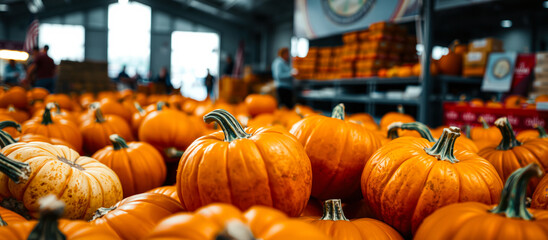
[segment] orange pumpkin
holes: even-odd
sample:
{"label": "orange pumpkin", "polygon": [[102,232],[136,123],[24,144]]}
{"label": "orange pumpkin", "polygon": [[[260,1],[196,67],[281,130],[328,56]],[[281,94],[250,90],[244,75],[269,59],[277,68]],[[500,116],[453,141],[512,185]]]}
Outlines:
{"label": "orange pumpkin", "polygon": [[[482,149],[478,154],[488,160],[492,163],[502,179],[506,181],[512,172],[531,163],[539,164],[543,170],[548,169],[548,141],[541,139],[535,139],[526,141],[522,143],[517,140],[514,134],[512,127],[506,117],[495,120],[495,124],[502,134],[502,139],[498,146],[490,146]],[[534,180],[529,184],[528,194],[531,195],[539,181]]]}
{"label": "orange pumpkin", "polygon": [[323,213],[322,212],[322,202],[314,198],[310,198],[305,208],[301,214],[300,217],[321,217]]}
{"label": "orange pumpkin", "polygon": [[[110,168],[116,173],[120,180],[124,193],[124,197],[126,197],[141,193],[162,185],[166,177],[166,168],[161,155],[154,147],[147,143],[143,142],[131,142],[128,144],[123,138],[116,134],[111,134],[110,139],[112,146],[107,146],[94,153],[92,157]],[[146,175],[146,179],[141,177]]]}
{"label": "orange pumpkin", "polygon": [[540,95],[535,98],[535,103],[542,102],[548,102],[548,95]]}
{"label": "orange pumpkin", "polygon": [[61,119],[77,124],[78,122],[75,116],[70,112],[61,108],[59,104],[55,103],[51,102],[53,103],[49,103],[42,109],[38,110],[34,112],[33,117],[39,117],[43,115],[46,107],[50,108],[50,110],[51,116],[54,121],[57,120]]}
{"label": "orange pumpkin", "polygon": [[14,119],[8,116],[2,115],[0,115],[0,129],[11,137],[12,136],[20,136],[20,133],[22,129],[21,127],[22,126],[17,123],[16,123]]}
{"label": "orange pumpkin", "polygon": [[249,94],[245,99],[246,106],[249,113],[252,117],[265,113],[273,113],[277,107],[277,103],[276,99],[272,96],[271,95]]}
{"label": "orange pumpkin", "polygon": [[2,207],[0,207],[0,227],[3,227],[8,225],[24,222],[28,221],[24,217],[12,211]]}
{"label": "orange pumpkin", "polygon": [[135,107],[137,111],[133,113],[131,123],[132,132],[137,136],[138,134],[138,130],[143,119],[147,116],[148,112],[144,110],[138,102],[134,102]]}
{"label": "orange pumpkin", "polygon": [[172,198],[179,202],[179,198],[177,193],[177,189],[176,186],[172,185],[168,185],[170,186],[164,186],[155,188],[151,190],[147,191],[147,193],[155,193],[164,195]]}
{"label": "orange pumpkin", "polygon": [[292,126],[299,121],[304,118],[303,116],[296,112],[291,110],[287,109],[285,107],[275,111],[274,116],[274,117],[278,123],[285,127],[288,131]]}
{"label": "orange pumpkin", "polygon": [[51,94],[46,97],[45,101],[46,105],[48,103],[58,103],[61,108],[69,111],[73,111],[74,109],[74,105],[76,105],[68,95],[64,94]]}
{"label": "orange pumpkin", "polygon": [[84,93],[79,97],[79,101],[80,105],[84,107],[84,108],[88,108],[91,103],[96,102],[96,100],[95,96],[91,93]]}
{"label": "orange pumpkin", "polygon": [[471,152],[465,150],[454,151],[455,140],[460,136],[460,129],[452,127],[446,129],[438,141],[434,143],[422,138],[404,137],[393,140],[378,150],[369,160],[364,168],[361,180],[362,192],[365,199],[377,218],[392,226],[406,237],[410,237],[424,219],[438,208],[454,203],[469,201],[475,201],[490,204],[498,201],[502,187],[502,182],[495,169],[488,161]]}
{"label": "orange pumpkin", "polygon": [[110,135],[114,134],[118,134],[123,138],[129,141],[133,141],[133,136],[130,128],[126,121],[120,117],[116,115],[109,115],[103,116],[102,108],[97,107],[94,111],[95,115],[94,119],[88,119],[86,122],[82,123],[80,130],[82,134],[84,142],[84,148],[87,153],[93,153],[106,146],[110,145]]}
{"label": "orange pumpkin", "polygon": [[397,76],[400,77],[404,78],[413,76],[412,66],[402,66],[398,68]]}
{"label": "orange pumpkin", "polygon": [[130,110],[120,103],[111,99],[104,99],[100,102],[100,106],[102,111],[105,115],[116,115],[120,117],[125,120],[129,125],[130,121],[131,123],[132,113]]}
{"label": "orange pumpkin", "polygon": [[348,120],[351,121],[358,123],[358,124],[363,123],[375,123],[375,121],[373,117],[369,114],[365,113],[355,113],[357,114],[353,114],[347,117]]}
{"label": "orange pumpkin", "polygon": [[277,240],[288,239],[311,240],[324,240],[331,239],[314,226],[298,220],[288,218],[285,214],[277,210],[261,206],[255,206],[242,213],[232,205],[220,203],[216,203],[196,210],[194,213],[179,213],[171,216],[160,222],[146,239],[148,240],[179,239],[250,239]]}
{"label": "orange pumpkin", "polygon": [[478,120],[482,125],[481,127],[476,127],[470,128],[469,132],[469,136],[476,144],[480,150],[491,145],[496,146],[502,139],[501,133],[498,128],[493,126],[491,128],[487,123],[483,118],[484,117],[479,117]]}
{"label": "orange pumpkin", "polygon": [[397,108],[397,112],[390,112],[386,114],[381,118],[380,123],[380,130],[385,132],[388,128],[388,126],[394,122],[400,122],[404,123],[411,122],[415,122],[415,119],[411,116],[407,114],[404,113],[402,105],[398,105]]}
{"label": "orange pumpkin", "polygon": [[543,127],[539,125],[537,125],[535,126],[536,130],[526,130],[519,133],[516,138],[517,138],[518,141],[523,142],[533,139],[543,139],[548,141],[548,135]]}
{"label": "orange pumpkin", "polygon": [[441,137],[442,134],[444,129],[450,127],[448,126],[443,125],[438,127],[434,129],[429,130],[434,138],[438,138]]}
{"label": "orange pumpkin", "polygon": [[388,69],[384,68],[380,68],[382,69],[379,69],[377,73],[378,77],[382,78],[386,78],[387,76]]}
{"label": "orange pumpkin", "polygon": [[504,105],[500,102],[496,100],[496,97],[494,97],[484,105],[489,108],[502,108],[503,106]]}
{"label": "orange pumpkin", "polygon": [[179,202],[167,196],[154,193],[143,193],[126,198],[111,207],[107,208],[102,207],[98,209],[91,222],[92,224],[109,229],[117,234],[120,239],[141,239],[152,231],[156,225],[163,219],[173,214],[183,211],[183,209]]}
{"label": "orange pumpkin", "polygon": [[357,124],[344,119],[344,105],[340,104],[333,109],[332,117],[327,117],[319,115],[305,118],[294,125],[290,131],[299,141],[303,146],[311,162],[313,175],[312,195],[320,200],[332,198],[349,198],[359,195],[359,181],[362,169],[369,158],[382,144],[376,135]]}
{"label": "orange pumpkin", "polygon": [[77,125],[71,122],[61,119],[53,121],[51,114],[51,109],[48,104],[45,109],[44,114],[40,117],[35,118],[31,119],[23,124],[23,129],[22,133],[27,134],[31,133],[45,136],[49,138],[55,138],[60,139],[71,144],[77,152],[82,152],[82,135],[79,130]]}
{"label": "orange pumpkin", "polygon": [[548,239],[548,211],[544,210],[527,209],[526,204],[526,189],[527,183],[531,177],[537,177],[543,175],[543,170],[537,165],[533,164],[516,171],[507,180],[501,195],[500,200],[497,206],[487,205],[482,203],[470,202],[455,204],[447,206],[438,210],[423,221],[414,238],[416,240],[437,240],[452,239],[457,240],[480,239],[488,240],[501,239],[537,239],[539,240]]}
{"label": "orange pumpkin", "polygon": [[263,127],[269,127],[277,125],[278,126],[283,126],[278,121],[278,120],[273,114],[269,113],[265,113],[258,115],[248,121],[247,124],[248,127],[256,127],[254,128]]}
{"label": "orange pumpkin", "polygon": [[117,239],[114,233],[105,228],[96,226],[93,225],[84,221],[77,221],[61,219],[64,205],[61,201],[57,200],[55,196],[51,195],[41,200],[41,208],[40,219],[37,221],[27,221],[9,225],[4,227],[0,227],[0,240],[16,240],[39,239],[46,239],[50,240],[65,239],[92,240],[98,239],[105,240],[113,240]]}
{"label": "orange pumpkin", "polygon": [[31,102],[39,100],[43,100],[49,95],[49,91],[47,89],[39,87],[37,87],[30,89],[27,93],[27,98],[28,102]]}
{"label": "orange pumpkin", "polygon": [[527,102],[527,99],[525,97],[518,95],[511,95],[505,99],[505,107],[508,108],[522,108],[522,105]]}
{"label": "orange pumpkin", "polygon": [[323,214],[321,218],[307,217],[302,217],[301,220],[302,220],[316,226],[326,234],[330,236],[334,239],[371,239],[372,235],[376,239],[380,240],[384,239],[389,240],[395,240],[399,239],[403,240],[399,233],[388,225],[380,221],[369,218],[363,218],[348,220],[345,216],[342,208],[340,199],[333,199],[324,201],[323,210]]}
{"label": "orange pumpkin", "polygon": [[458,45],[458,41],[455,41],[451,46],[449,52],[445,55],[440,58],[438,62],[439,69],[441,74],[449,75],[453,75],[460,76],[462,72],[462,68],[463,58],[461,54],[455,52],[455,46]]}
{"label": "orange pumpkin", "polygon": [[11,105],[17,108],[22,109],[26,109],[28,104],[27,96],[27,92],[24,88],[17,86],[13,86],[15,87],[11,87],[0,95],[0,108],[6,108]]}
{"label": "orange pumpkin", "polygon": [[180,160],[177,172],[177,188],[180,200],[185,209],[192,211],[211,203],[216,202],[230,203],[241,209],[246,209],[254,205],[271,206],[284,212],[291,216],[299,216],[308,201],[312,183],[312,173],[309,160],[303,148],[293,135],[280,127],[248,128],[244,130],[234,117],[224,110],[219,109],[208,114],[203,118],[208,123],[214,121],[224,130],[200,138],[190,145]]}
{"label": "orange pumpkin", "polygon": [[[0,130],[0,147],[4,147],[11,144],[18,142],[35,142],[37,141],[50,143],[56,145],[64,145],[73,149],[72,145],[62,140],[55,138],[49,138],[42,135],[32,134],[24,134],[19,136],[16,141],[10,134],[2,130]],[[4,121],[0,123],[0,129],[4,127],[12,127],[20,130],[20,125],[12,121]]]}
{"label": "orange pumpkin", "polygon": [[1,153],[14,160],[30,164],[31,171],[29,179],[18,184],[12,180],[8,179],[6,175],[0,175],[0,196],[10,196],[23,203],[24,207],[28,210],[31,216],[37,217],[39,208],[38,199],[49,194],[53,194],[60,197],[66,204],[64,217],[71,219],[84,219],[89,220],[96,209],[103,206],[110,206],[122,199],[122,188],[119,180],[115,173],[108,167],[89,157],[82,157],[75,151],[65,146],[39,142],[30,143],[15,143],[2,148]]}
{"label": "orange pumpkin", "polygon": [[28,113],[27,112],[16,109],[13,105],[9,105],[8,108],[4,109],[0,109],[0,114],[7,115],[11,117],[17,121],[17,122],[21,123],[29,119],[30,117]]}
{"label": "orange pumpkin", "polygon": [[532,196],[531,207],[531,208],[548,210],[548,175],[544,175],[544,176],[539,183],[534,192]]}
{"label": "orange pumpkin", "polygon": [[[31,169],[28,163],[24,163],[13,160],[3,154],[0,153],[0,180],[12,181],[16,184],[27,181],[30,175]],[[0,186],[0,200],[4,198],[10,197],[10,194],[5,192],[1,191],[1,188],[6,188],[5,184],[4,186]]]}
{"label": "orange pumpkin", "polygon": [[482,99],[475,98],[473,99],[469,102],[469,105],[472,107],[483,107],[484,105],[484,103]]}

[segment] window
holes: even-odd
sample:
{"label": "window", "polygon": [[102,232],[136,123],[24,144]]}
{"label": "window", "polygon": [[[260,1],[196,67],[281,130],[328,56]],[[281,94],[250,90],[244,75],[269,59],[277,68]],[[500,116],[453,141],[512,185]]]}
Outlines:
{"label": "window", "polygon": [[191,32],[181,31],[173,31],[171,39],[172,47],[171,62],[171,80],[174,88],[181,88],[181,93],[185,96],[199,100],[204,100],[207,96],[204,81],[207,74],[207,69],[209,69],[211,74],[218,80],[219,66],[219,51],[220,41],[218,33]]}
{"label": "window", "polygon": [[124,65],[127,66],[126,71],[129,76],[139,73],[142,77],[148,75],[150,64],[150,43],[151,13],[150,7],[136,2],[130,2],[128,3],[116,3],[109,5],[108,14],[108,51],[109,75],[114,78],[118,75]]}
{"label": "window", "polygon": [[44,23],[39,25],[39,46],[43,48],[44,44],[49,46],[48,54],[58,65],[61,60],[82,61],[84,60],[85,44],[85,31],[83,26],[77,25],[72,25],[54,24]]}
{"label": "window", "polygon": [[308,39],[304,38],[291,37],[291,56],[294,57],[302,57],[300,58],[306,57],[307,54],[309,49],[309,43]]}

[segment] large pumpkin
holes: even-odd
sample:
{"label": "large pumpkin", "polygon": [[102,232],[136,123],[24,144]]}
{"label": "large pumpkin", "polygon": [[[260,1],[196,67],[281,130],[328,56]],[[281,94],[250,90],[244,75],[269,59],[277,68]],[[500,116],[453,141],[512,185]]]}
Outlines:
{"label": "large pumpkin", "polygon": [[125,197],[131,196],[161,186],[165,180],[166,174],[166,168],[162,156],[154,147],[147,143],[143,142],[131,142],[128,144],[123,138],[116,134],[114,134],[109,136],[112,146],[108,146],[96,152],[92,157],[112,169],[120,179]]}
{"label": "large pumpkin", "polygon": [[0,207],[0,227],[18,223],[25,222],[28,220],[24,218],[24,217],[12,211],[2,207]]}
{"label": "large pumpkin", "polygon": [[402,105],[398,105],[397,108],[398,112],[390,112],[386,114],[381,118],[380,123],[380,127],[381,131],[385,131],[389,128],[387,127],[394,122],[400,122],[404,123],[411,122],[415,122],[415,119],[411,116],[407,114],[404,113]]}
{"label": "large pumpkin", "polygon": [[223,130],[200,138],[191,144],[185,152],[180,161],[177,173],[177,188],[180,200],[185,209],[192,211],[211,203],[218,202],[230,203],[241,209],[246,209],[254,205],[270,206],[280,210],[291,216],[299,216],[309,199],[312,183],[312,173],[309,160],[302,146],[295,137],[281,127],[251,128],[243,129],[233,116],[224,110],[218,109],[208,114],[203,118],[207,122],[216,122]]}
{"label": "large pumpkin", "polygon": [[110,229],[118,235],[122,239],[140,239],[150,233],[161,220],[173,214],[183,211],[183,209],[179,202],[167,196],[154,193],[143,193],[126,198],[109,208],[100,208],[96,213],[91,223]]}
{"label": "large pumpkin", "polygon": [[164,195],[172,198],[179,202],[180,202],[177,192],[177,187],[174,185],[170,185],[166,186],[163,186],[152,189],[146,192],[149,193],[155,193]]}
{"label": "large pumpkin", "polygon": [[531,208],[548,210],[548,175],[544,175],[544,176],[539,183],[534,192],[532,196],[531,207]]}
{"label": "large pumpkin", "polygon": [[273,96],[269,95],[253,94],[249,94],[245,99],[246,106],[249,114],[252,116],[254,116],[265,113],[272,113],[276,110],[277,106],[277,102],[275,98]]}
{"label": "large pumpkin", "polygon": [[495,169],[488,161],[471,152],[464,150],[454,152],[455,139],[461,135],[458,127],[447,128],[435,144],[423,138],[405,137],[396,139],[385,145],[370,158],[366,165],[361,179],[363,196],[375,214],[377,218],[392,226],[408,238],[419,226],[423,219],[439,208],[454,203],[469,201],[475,201],[490,204],[497,202],[502,188],[502,182]]}
{"label": "large pumpkin", "polygon": [[539,125],[536,125],[534,130],[526,130],[519,133],[516,137],[518,141],[523,142],[534,139],[543,139],[548,141],[548,135],[543,127]]}
{"label": "large pumpkin", "polygon": [[[50,143],[56,145],[63,145],[75,149],[72,145],[68,143],[63,140],[55,138],[49,138],[42,135],[34,134],[25,134],[21,135],[15,139],[8,133],[2,130],[0,130],[0,146],[2,148],[8,145],[18,142],[35,142],[37,141]],[[0,123],[0,129],[4,126],[14,127],[20,130],[20,125],[12,121],[4,121]]]}
{"label": "large pumpkin", "polygon": [[[496,119],[495,124],[499,129],[502,135],[502,139],[498,146],[487,147],[481,150],[478,154],[491,162],[499,174],[502,180],[506,180],[514,171],[531,163],[538,163],[544,170],[548,169],[548,141],[537,139],[529,140],[522,143],[517,140],[513,130],[507,118]],[[530,182],[528,193],[529,196],[534,192],[535,188],[538,183],[536,179]]]}
{"label": "large pumpkin", "polygon": [[[49,103],[45,106],[50,109],[51,116],[54,121],[57,120],[61,119],[74,123],[78,123],[77,118],[70,112],[61,108],[59,104],[55,103]],[[43,115],[45,110],[45,108],[42,109],[37,111],[33,113],[34,118],[35,117],[39,117]]]}
{"label": "large pumpkin", "polygon": [[19,86],[16,86],[12,87],[0,94],[0,108],[6,108],[10,105],[12,105],[17,108],[22,109],[26,109],[28,104],[27,94],[25,89]]}
{"label": "large pumpkin", "polygon": [[415,235],[415,240],[444,240],[451,239],[456,240],[481,239],[485,240],[506,239],[535,239],[537,240],[548,239],[548,211],[544,210],[527,209],[526,204],[526,188],[528,182],[531,177],[537,177],[543,174],[543,169],[534,163],[514,172],[507,180],[499,202],[497,206],[488,205],[476,202],[469,202],[450,205],[440,209],[425,219]]}
{"label": "large pumpkin", "polygon": [[84,148],[87,153],[93,153],[106,146],[110,145],[110,135],[114,134],[118,134],[123,138],[129,141],[133,141],[133,136],[130,128],[128,124],[125,120],[120,117],[116,115],[108,115],[104,116],[101,108],[97,107],[94,111],[94,118],[88,120],[83,123],[80,129],[84,140]]}
{"label": "large pumpkin", "polygon": [[363,218],[348,220],[345,216],[342,208],[340,199],[333,199],[324,201],[323,210],[323,214],[322,218],[304,217],[300,219],[316,226],[326,234],[330,236],[334,239],[373,239],[383,240],[381,239],[392,240],[403,239],[396,230],[395,230],[388,225],[378,220],[367,218]]}
{"label": "large pumpkin", "polygon": [[480,150],[484,148],[489,146],[498,144],[502,140],[502,136],[500,131],[494,126],[490,127],[484,119],[483,117],[479,117],[478,120],[482,126],[480,127],[474,127],[469,130],[469,136],[476,144]]}
{"label": "large pumpkin", "polygon": [[23,129],[22,133],[25,134],[31,133],[45,136],[49,138],[57,138],[65,141],[71,144],[77,152],[82,152],[82,135],[77,125],[71,122],[61,119],[53,120],[51,116],[51,110],[50,105],[46,106],[46,107],[42,117],[32,119],[28,121],[23,124]]}
{"label": "large pumpkin", "polygon": [[113,240],[117,239],[113,232],[105,228],[93,225],[84,221],[79,221],[60,219],[63,213],[64,204],[51,194],[46,198],[41,199],[40,218],[38,221],[28,221],[9,225],[4,227],[0,227],[0,240],[62,240],[66,239],[93,240],[99,239],[104,240]]}
{"label": "large pumpkin", "polygon": [[380,140],[371,132],[356,123],[344,120],[344,105],[340,104],[334,108],[331,118],[319,115],[305,118],[294,125],[290,132],[295,135],[304,148],[311,161],[313,175],[312,196],[322,200],[332,198],[348,198],[358,196],[360,185],[359,181],[362,170],[370,156],[381,146]]}
{"label": "large pumpkin", "polygon": [[178,239],[248,239],[277,240],[293,239],[306,240],[324,240],[331,239],[313,225],[294,219],[288,218],[284,213],[267,207],[259,206],[255,206],[242,213],[235,207],[231,205],[220,203],[216,203],[196,210],[194,213],[179,213],[171,216],[160,222],[146,239],[151,240]]}
{"label": "large pumpkin", "polygon": [[29,164],[32,171],[28,181],[24,181],[18,184],[12,180],[8,179],[6,175],[0,175],[0,195],[12,197],[22,202],[32,217],[37,217],[39,208],[38,199],[49,194],[54,194],[66,203],[65,213],[64,217],[72,219],[90,219],[96,209],[103,206],[110,206],[122,199],[122,188],[119,180],[114,171],[94,159],[87,157],[82,157],[76,152],[68,147],[40,142],[15,143],[2,148],[1,153],[12,159]]}

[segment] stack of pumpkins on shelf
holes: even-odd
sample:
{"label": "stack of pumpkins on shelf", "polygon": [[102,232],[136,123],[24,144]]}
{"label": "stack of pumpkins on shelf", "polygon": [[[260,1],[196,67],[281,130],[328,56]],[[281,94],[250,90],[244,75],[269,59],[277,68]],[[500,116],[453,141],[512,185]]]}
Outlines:
{"label": "stack of pumpkins on shelf", "polygon": [[51,94],[40,88],[28,90],[15,87],[0,92],[0,186],[0,239],[182,239],[401,239],[405,238],[426,239],[548,239],[548,176],[538,181],[548,167],[548,136],[543,128],[515,135],[506,118],[499,118],[494,125],[470,129],[468,138],[456,127],[430,129],[402,112],[392,112],[384,115],[378,126],[366,112],[346,116],[342,103],[335,107],[331,116],[322,116],[305,106],[297,106],[293,109],[278,109],[275,98],[265,95],[249,95],[243,103],[237,105],[207,100],[200,102],[177,95],[142,95],[130,91],[75,95]]}

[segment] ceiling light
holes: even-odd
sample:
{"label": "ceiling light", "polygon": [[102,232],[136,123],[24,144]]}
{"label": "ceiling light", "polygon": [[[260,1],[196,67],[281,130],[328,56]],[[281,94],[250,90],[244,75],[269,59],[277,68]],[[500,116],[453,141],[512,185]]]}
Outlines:
{"label": "ceiling light", "polygon": [[6,4],[0,4],[0,12],[7,12],[9,10],[9,6]]}
{"label": "ceiling light", "polygon": [[121,4],[126,4],[130,1],[128,0],[118,0],[118,3]]}
{"label": "ceiling light", "polygon": [[544,1],[543,3],[543,7],[546,8],[548,8],[548,1]]}
{"label": "ceiling light", "polygon": [[0,50],[0,59],[23,61],[24,61],[28,59],[29,55],[27,52],[11,50]]}
{"label": "ceiling light", "polygon": [[501,22],[501,26],[504,28],[508,28],[512,27],[512,21],[510,20],[502,20]]}

